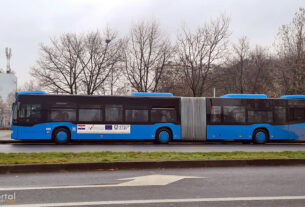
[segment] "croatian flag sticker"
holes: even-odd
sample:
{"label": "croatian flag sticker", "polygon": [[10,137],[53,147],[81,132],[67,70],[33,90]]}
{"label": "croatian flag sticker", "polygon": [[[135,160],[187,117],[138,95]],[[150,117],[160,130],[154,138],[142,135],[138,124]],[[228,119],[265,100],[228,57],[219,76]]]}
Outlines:
{"label": "croatian flag sticker", "polygon": [[85,130],[85,126],[87,125],[78,125],[78,128],[76,129],[81,130]]}

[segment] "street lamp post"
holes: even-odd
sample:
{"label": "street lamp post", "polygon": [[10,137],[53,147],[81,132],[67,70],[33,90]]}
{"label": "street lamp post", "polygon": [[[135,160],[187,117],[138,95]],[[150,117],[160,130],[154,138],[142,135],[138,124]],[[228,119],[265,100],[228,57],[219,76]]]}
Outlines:
{"label": "street lamp post", "polygon": [[[113,95],[113,66],[111,69],[111,81],[110,85],[111,89],[111,95]],[[108,47],[108,44],[112,41],[110,39],[106,39],[105,41],[106,45],[106,51]]]}

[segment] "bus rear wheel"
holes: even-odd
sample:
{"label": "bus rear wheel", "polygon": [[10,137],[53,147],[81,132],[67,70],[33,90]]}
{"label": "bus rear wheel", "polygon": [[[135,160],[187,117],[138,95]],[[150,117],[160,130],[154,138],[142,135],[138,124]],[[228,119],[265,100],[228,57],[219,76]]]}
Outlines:
{"label": "bus rear wheel", "polygon": [[67,144],[70,140],[70,131],[68,129],[64,128],[60,128],[56,129],[53,133],[53,140],[54,140],[56,144]]}
{"label": "bus rear wheel", "polygon": [[253,134],[253,142],[256,144],[265,144],[268,140],[268,134],[267,130],[263,129],[256,129]]}
{"label": "bus rear wheel", "polygon": [[154,143],[166,144],[170,143],[169,142],[172,138],[172,134],[170,130],[166,128],[162,128],[158,130],[156,134],[156,142]]}

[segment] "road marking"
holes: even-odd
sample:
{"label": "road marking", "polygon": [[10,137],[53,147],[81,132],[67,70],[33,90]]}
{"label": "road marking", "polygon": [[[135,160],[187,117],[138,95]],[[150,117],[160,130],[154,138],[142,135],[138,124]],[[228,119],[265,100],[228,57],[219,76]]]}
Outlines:
{"label": "road marking", "polygon": [[160,175],[157,174],[153,175],[141,176],[128,178],[118,179],[121,180],[129,180],[127,181],[122,183],[106,185],[88,185],[66,186],[55,186],[27,187],[5,188],[0,188],[0,191],[11,191],[30,190],[38,190],[59,189],[67,189],[88,188],[95,188],[116,187],[137,186],[164,186],[178,181],[183,179],[190,178],[206,178],[204,177],[187,176],[167,175]]}
{"label": "road marking", "polygon": [[160,175],[157,174],[153,175],[141,176],[128,178],[118,179],[121,180],[132,180],[127,182],[121,183],[115,186],[155,186],[153,185],[162,186],[167,185],[178,181],[183,179],[190,178],[206,178],[204,177],[186,176],[168,175]]}
{"label": "road marking", "polygon": [[51,207],[64,206],[82,206],[103,205],[116,205],[125,204],[123,205],[130,204],[143,204],[164,203],[180,203],[201,202],[215,202],[236,201],[258,201],[279,200],[304,200],[305,196],[274,196],[272,197],[239,197],[211,198],[204,198],[182,199],[162,199],[140,200],[129,200],[107,201],[103,201],[81,202],[76,202],[56,203],[34,204],[26,204],[12,205],[8,205],[6,206],[15,207],[48,207],[53,206]]}

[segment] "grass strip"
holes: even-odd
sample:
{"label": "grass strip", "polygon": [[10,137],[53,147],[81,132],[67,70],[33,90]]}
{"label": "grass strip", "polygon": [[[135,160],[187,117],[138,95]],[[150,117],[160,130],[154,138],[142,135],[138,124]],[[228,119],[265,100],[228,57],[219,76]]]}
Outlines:
{"label": "grass strip", "polygon": [[86,152],[76,153],[54,152],[30,153],[0,153],[0,164],[4,165],[13,164],[20,164],[43,163],[68,163],[91,162],[104,162],[127,161],[156,161],[179,160],[223,160],[246,159],[305,159],[305,151],[294,151],[272,152],[245,152],[241,151],[229,152],[196,152],[192,153],[174,152],[115,152],[106,151],[102,152]]}

